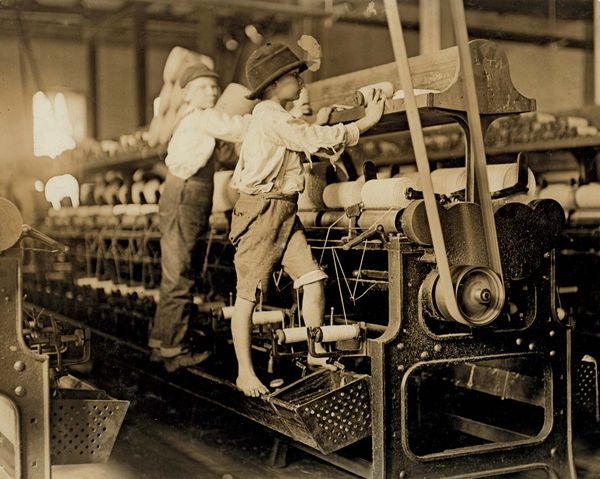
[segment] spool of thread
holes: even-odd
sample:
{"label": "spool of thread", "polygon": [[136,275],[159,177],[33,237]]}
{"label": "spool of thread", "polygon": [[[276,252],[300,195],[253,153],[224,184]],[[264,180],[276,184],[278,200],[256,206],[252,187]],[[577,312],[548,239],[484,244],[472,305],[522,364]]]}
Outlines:
{"label": "spool of thread", "polygon": [[567,124],[569,128],[587,127],[589,124],[589,122],[587,118],[568,116],[567,119]]}
{"label": "spool of thread", "polygon": [[366,104],[366,98],[368,98],[371,90],[378,89],[382,90],[383,97],[387,99],[392,97],[394,93],[394,85],[390,82],[380,82],[373,84],[367,85],[358,89],[354,94],[354,102],[357,106],[361,106]]}
{"label": "spool of thread", "polygon": [[316,337],[317,342],[330,342],[351,340],[359,337],[360,333],[360,328],[356,323],[351,325],[333,325],[321,326],[318,331]]}
{"label": "spool of thread", "polygon": [[115,205],[120,203],[118,194],[120,189],[122,185],[122,180],[118,179],[108,184],[104,190],[103,194],[104,198],[106,204]]}
{"label": "spool of thread", "polygon": [[131,183],[124,183],[119,189],[117,195],[118,193],[119,202],[122,204],[128,204],[132,202],[131,193]]}
{"label": "spool of thread", "polygon": [[[489,186],[489,190],[492,192],[513,186],[518,182],[518,165],[515,163],[506,164],[488,165],[487,169]],[[535,193],[535,177],[532,171],[528,169],[528,179],[527,184],[528,188],[528,192],[532,197]]]}
{"label": "spool of thread", "polygon": [[600,183],[595,182],[593,183],[585,184],[576,189],[575,194],[575,203],[578,208],[600,208]]}
{"label": "spool of thread", "polygon": [[141,205],[137,204],[128,204],[126,210],[126,214],[130,216],[137,216],[141,215]]}
{"label": "spool of thread", "polygon": [[[439,194],[443,194],[447,195],[465,188],[466,182],[466,173],[465,168],[443,168],[434,170],[431,174],[431,179],[433,184],[434,192]],[[419,180],[417,183],[417,188],[422,191],[422,187]]]}
{"label": "spool of thread", "polygon": [[350,181],[346,182],[336,183],[328,185],[324,188],[322,198],[326,207],[332,209],[341,209],[360,203],[362,199],[361,196],[361,191],[365,183],[362,181]]}
{"label": "spool of thread", "polygon": [[160,181],[157,179],[153,179],[146,182],[143,187],[143,195],[146,203],[151,204],[158,204]]}
{"label": "spool of thread", "polygon": [[305,187],[303,192],[299,195],[298,206],[298,211],[307,211],[327,208],[323,199],[324,191],[327,186],[327,173],[328,169],[332,168],[329,162],[313,163],[312,169],[309,165],[304,165],[304,169]]}
{"label": "spool of thread", "polygon": [[346,228],[350,225],[350,220],[343,211],[326,211],[322,213],[319,219],[319,226],[328,227],[335,223],[335,227],[341,227]]}
{"label": "spool of thread", "polygon": [[94,193],[95,183],[82,183],[80,186],[80,205],[89,206],[94,204]]}
{"label": "spool of thread", "polygon": [[362,229],[366,229],[374,225],[381,225],[386,233],[393,233],[402,231],[401,223],[402,213],[403,210],[365,210],[358,219],[358,224]]}
{"label": "spool of thread", "polygon": [[406,207],[410,201],[406,197],[406,192],[409,187],[415,188],[416,186],[410,178],[402,177],[397,178],[381,179],[367,181],[362,188],[361,197],[365,209],[375,209],[402,208]]}
{"label": "spool of thread", "polygon": [[[281,310],[270,310],[266,311],[255,311],[253,314],[252,321],[254,325],[258,325],[283,323],[285,316],[284,312]],[[226,306],[222,308],[223,319],[231,319],[234,311],[234,306]],[[292,328],[295,329],[300,329],[298,328]]]}
{"label": "spool of thread", "polygon": [[293,328],[288,328],[280,329],[276,331],[277,342],[280,344],[289,344],[307,341],[308,335],[308,328],[304,327],[295,327]]}
{"label": "spool of thread", "polygon": [[299,211],[298,216],[303,226],[308,227],[312,227],[319,226],[319,217],[321,214],[320,212],[308,211]]}
{"label": "spool of thread", "polygon": [[94,203],[97,205],[102,205],[106,204],[106,202],[104,196],[104,191],[106,187],[106,185],[104,182],[100,182],[95,185],[93,192]]}
{"label": "spool of thread", "polygon": [[135,204],[143,204],[145,203],[143,195],[144,183],[144,182],[140,180],[132,184],[131,188],[131,192],[132,202]]}
{"label": "spool of thread", "polygon": [[569,221],[571,224],[584,225],[597,225],[600,221],[600,209],[580,209],[574,211],[569,217]]}
{"label": "spool of thread", "polygon": [[213,202],[212,211],[216,213],[221,212],[225,212],[233,209],[234,204],[231,200],[231,196],[228,192],[228,190],[233,171],[229,170],[225,170],[223,171],[219,171],[214,174],[214,183]]}
{"label": "spool of thread", "polygon": [[[432,182],[436,193],[447,195],[466,188],[466,169],[463,167],[460,168],[445,168],[434,170],[431,175]],[[488,184],[490,192],[494,192],[516,185],[518,178],[518,167],[517,163],[506,163],[508,164],[487,165]],[[536,184],[534,173],[528,168],[528,196],[534,197]],[[418,189],[422,190],[420,182],[417,182]]]}
{"label": "spool of thread", "polygon": [[152,215],[157,214],[159,209],[158,204],[143,204],[141,205],[140,206],[140,210],[141,214],[146,215]]}
{"label": "spool of thread", "polygon": [[547,198],[556,200],[563,208],[567,212],[576,208],[575,191],[572,185],[563,183],[557,183],[555,184],[550,184],[539,192],[538,197],[542,199]]}
{"label": "spool of thread", "polygon": [[225,319],[231,319],[233,314],[234,308],[234,306],[227,306],[222,308],[222,312],[224,320]]}
{"label": "spool of thread", "polygon": [[252,322],[254,325],[277,324],[282,324],[284,320],[285,316],[284,312],[281,310],[270,310],[268,311],[256,311],[253,313]]}
{"label": "spool of thread", "polygon": [[133,172],[132,177],[132,182],[136,183],[137,182],[143,181],[145,178],[145,171],[141,168],[138,169]]}
{"label": "spool of thread", "polygon": [[121,216],[126,214],[127,208],[128,205],[118,204],[117,204],[113,206],[112,212],[114,216]]}

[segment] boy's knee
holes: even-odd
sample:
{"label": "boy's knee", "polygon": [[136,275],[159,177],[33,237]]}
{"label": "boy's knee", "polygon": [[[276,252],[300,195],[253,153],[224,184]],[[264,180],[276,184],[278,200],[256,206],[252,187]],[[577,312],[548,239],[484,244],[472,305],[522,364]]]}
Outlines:
{"label": "boy's knee", "polygon": [[303,285],[304,294],[309,296],[313,298],[317,298],[319,299],[324,298],[324,282],[322,279],[308,284]]}
{"label": "boy's knee", "polygon": [[323,287],[323,282],[328,276],[322,269],[316,269],[312,271],[301,276],[294,281],[294,288],[299,289],[303,287],[305,291],[310,285],[319,283],[321,288]]}
{"label": "boy's knee", "polygon": [[255,303],[249,300],[242,298],[238,296],[235,301],[235,305],[232,317],[232,321],[234,321],[245,318],[251,318],[255,307]]}

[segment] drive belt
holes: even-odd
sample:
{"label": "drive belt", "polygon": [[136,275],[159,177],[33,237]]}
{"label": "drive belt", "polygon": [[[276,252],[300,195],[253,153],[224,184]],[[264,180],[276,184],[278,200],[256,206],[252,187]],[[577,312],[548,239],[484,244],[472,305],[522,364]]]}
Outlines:
{"label": "drive belt", "polygon": [[[466,322],[457,303],[446,246],[431,177],[429,163],[423,135],[421,120],[416,102],[401,22],[396,0],[384,0],[384,4],[397,68],[403,90],[405,94],[404,102],[414,153],[419,174],[430,231],[439,274],[439,287],[446,300],[446,310],[453,320],[462,323]],[[475,161],[474,176],[481,206],[485,229],[485,239],[490,265],[497,274],[501,275],[500,259],[487,176],[480,121],[469,48],[467,43],[466,28],[463,9],[462,24],[458,18],[462,7],[462,0],[452,1],[453,7],[452,11],[455,31],[463,29],[456,35],[459,42],[459,55],[465,84],[468,112],[468,120],[476,123],[473,135],[476,148],[475,156],[470,159]]]}

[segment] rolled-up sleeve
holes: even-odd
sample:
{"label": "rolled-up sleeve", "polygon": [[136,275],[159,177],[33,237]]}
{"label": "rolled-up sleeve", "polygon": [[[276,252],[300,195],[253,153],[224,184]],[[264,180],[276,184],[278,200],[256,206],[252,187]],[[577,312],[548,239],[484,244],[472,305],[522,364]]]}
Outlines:
{"label": "rolled-up sleeve", "polygon": [[345,124],[346,129],[347,139],[346,146],[353,146],[357,145],[360,138],[360,131],[356,123],[351,123],[346,125]]}
{"label": "rolled-up sleeve", "polygon": [[211,109],[200,111],[196,118],[196,125],[199,131],[218,139],[235,143],[243,141],[250,123],[251,115],[238,116],[240,115],[231,116],[226,113]]}
{"label": "rolled-up sleeve", "polygon": [[290,150],[310,154],[316,153],[319,149],[326,148],[334,148],[340,145],[357,144],[360,133],[356,125],[347,125],[340,124],[329,126],[312,125],[300,119],[293,119],[286,115],[276,115],[271,121],[268,130],[272,140]]}

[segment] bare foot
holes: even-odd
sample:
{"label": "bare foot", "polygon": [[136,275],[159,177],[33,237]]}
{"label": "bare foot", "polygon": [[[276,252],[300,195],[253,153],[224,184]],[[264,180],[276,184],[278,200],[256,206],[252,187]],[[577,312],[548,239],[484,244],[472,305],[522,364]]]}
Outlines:
{"label": "bare foot", "polygon": [[245,374],[240,373],[236,381],[236,386],[247,396],[258,397],[262,394],[269,394],[269,389],[265,386],[262,383],[255,374],[251,373]]}
{"label": "bare foot", "polygon": [[336,366],[332,364],[327,363],[328,358],[319,358],[312,356],[309,353],[307,360],[309,366],[317,367],[321,367],[325,369],[333,371],[337,370]]}

